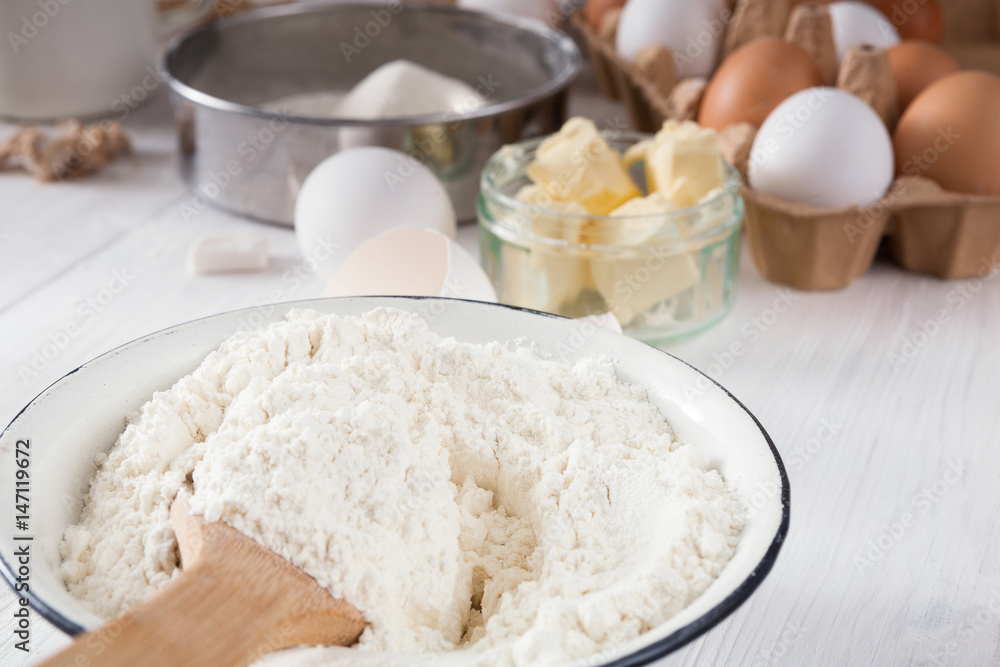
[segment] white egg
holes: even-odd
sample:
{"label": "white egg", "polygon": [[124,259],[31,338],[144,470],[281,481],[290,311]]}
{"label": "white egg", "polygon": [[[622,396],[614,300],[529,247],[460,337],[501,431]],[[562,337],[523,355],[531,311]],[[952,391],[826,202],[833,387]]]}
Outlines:
{"label": "white egg", "polygon": [[488,277],[474,258],[454,241],[437,231],[411,228],[401,228],[388,231],[366,242],[351,254],[325,288],[323,297],[357,296],[439,296],[491,302],[497,302],[496,293]]}
{"label": "white egg", "polygon": [[714,70],[725,31],[728,11],[721,0],[629,0],[622,11],[616,38],[617,49],[620,55],[631,62],[644,47],[653,44],[661,44],[672,50],[680,77],[708,77]]}
{"label": "white egg", "polygon": [[456,216],[450,199],[443,185],[428,168],[404,153],[381,147],[363,147],[343,151],[325,160],[312,171],[304,182],[297,198],[294,217],[296,237],[302,253],[317,264],[317,274],[327,279],[334,275],[344,260],[364,242],[390,229],[401,227],[416,227],[436,230],[451,237],[456,234]]}
{"label": "white egg", "polygon": [[852,47],[865,44],[887,49],[898,44],[901,40],[897,30],[883,13],[869,4],[855,1],[831,2],[829,9],[833,28],[835,44],[839,62],[843,61],[847,53]]}
{"label": "white egg", "polygon": [[795,94],[777,107],[764,122],[752,145],[749,166],[749,182],[754,189],[790,202],[807,204],[818,208],[837,209],[855,205],[864,206],[879,200],[892,184],[894,173],[893,144],[884,123],[869,105],[852,94],[834,88],[812,88]]}
{"label": "white egg", "polygon": [[481,11],[489,11],[513,14],[548,22],[552,24],[556,24],[562,15],[559,10],[559,6],[555,0],[459,0],[458,6],[463,8]]}

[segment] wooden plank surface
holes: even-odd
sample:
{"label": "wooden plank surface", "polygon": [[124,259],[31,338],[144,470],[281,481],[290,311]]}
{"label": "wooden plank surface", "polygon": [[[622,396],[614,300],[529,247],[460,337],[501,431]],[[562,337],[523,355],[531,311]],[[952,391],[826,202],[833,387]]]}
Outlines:
{"label": "wooden plank surface", "polygon": [[[671,666],[762,665],[1000,665],[1000,278],[952,283],[906,273],[882,263],[845,292],[814,294],[791,292],[765,282],[744,255],[740,297],[734,313],[712,331],[667,349],[717,378],[757,415],[782,451],[792,482],[791,536],[772,574],[748,603],[725,622],[662,664]],[[250,223],[212,209],[185,223],[178,208],[189,199],[173,165],[172,129],[165,101],[160,96],[126,122],[139,148],[137,156],[90,180],[42,187],[22,175],[0,174],[0,328],[0,422],[6,423],[45,386],[86,360],[151,331],[202,316],[271,301],[314,297],[321,288],[318,279],[292,280],[301,257],[290,230]],[[191,241],[203,232],[248,227],[264,232],[271,244],[275,264],[263,274],[198,278],[187,274],[183,263]],[[5,588],[0,594],[0,663],[13,666],[33,663],[68,643],[62,634],[33,613],[31,658],[13,649],[15,595]],[[625,116],[620,107],[587,93],[586,85],[575,101],[577,110],[608,122]],[[465,247],[476,247],[474,227],[459,232]],[[728,353],[739,342],[740,355]]]}

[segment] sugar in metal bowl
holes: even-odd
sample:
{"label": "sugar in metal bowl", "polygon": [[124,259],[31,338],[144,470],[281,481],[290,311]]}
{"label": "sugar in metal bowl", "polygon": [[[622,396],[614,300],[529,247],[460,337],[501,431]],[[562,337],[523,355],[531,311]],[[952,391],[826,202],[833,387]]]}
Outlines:
{"label": "sugar in metal bowl", "polygon": [[[297,192],[309,172],[328,156],[353,146],[378,145],[400,150],[428,165],[447,187],[459,220],[473,220],[481,167],[500,146],[557,130],[566,118],[567,90],[582,65],[579,52],[570,38],[535,21],[446,7],[391,3],[387,5],[337,5],[309,3],[254,10],[207,25],[178,38],[169,48],[161,68],[171,90],[179,132],[183,173],[196,192],[193,208],[214,205],[246,216],[291,226]],[[465,82],[489,102],[469,113],[372,120],[325,118],[268,111],[265,107],[276,99],[311,93],[347,92],[379,66],[402,58]]]}

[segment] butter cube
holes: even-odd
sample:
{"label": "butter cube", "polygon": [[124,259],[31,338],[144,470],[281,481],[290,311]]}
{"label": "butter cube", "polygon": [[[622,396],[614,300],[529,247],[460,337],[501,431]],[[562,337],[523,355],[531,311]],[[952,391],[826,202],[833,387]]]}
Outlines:
{"label": "butter cube", "polygon": [[504,244],[501,250],[501,261],[503,265],[503,278],[500,291],[503,302],[526,308],[569,316],[586,314],[592,310],[586,305],[588,291],[597,301],[588,261],[577,257],[538,246],[527,248]]}
{"label": "butter cube", "polygon": [[659,193],[654,193],[646,197],[637,197],[632,199],[610,212],[609,216],[616,219],[597,220],[581,228],[577,241],[582,243],[622,247],[640,245],[655,235],[679,237],[676,226],[666,218],[668,213],[679,207]]}
{"label": "butter cube", "polygon": [[695,255],[689,254],[667,255],[665,250],[653,245],[638,251],[633,257],[621,259],[614,258],[593,260],[591,271],[597,289],[612,312],[625,326],[660,302],[672,298],[697,285],[702,278]]}
{"label": "butter cube", "polygon": [[[576,202],[558,200],[549,195],[547,191],[537,184],[525,185],[517,194],[516,198],[541,209],[531,213],[537,213],[530,221],[533,233],[539,237],[560,239],[576,243],[581,242],[582,230],[588,226],[587,217],[589,213],[583,205]],[[546,214],[544,210],[559,212],[556,214]]]}
{"label": "butter cube", "polygon": [[642,216],[649,215],[666,214],[679,208],[677,204],[663,195],[661,192],[655,192],[645,197],[637,197],[623,204],[611,212],[609,216],[616,217]]}
{"label": "butter cube", "polygon": [[580,203],[591,215],[606,215],[630,199],[640,196],[639,190],[628,174],[620,155],[608,145],[593,122],[583,118],[573,118],[566,122],[559,132],[547,139],[539,146],[535,158],[527,168],[527,173],[533,182],[542,187],[555,199]]}
{"label": "butter cube", "polygon": [[550,195],[544,188],[539,185],[532,183],[522,187],[515,196],[519,200],[543,209],[585,216],[588,215],[587,209],[581,204],[575,201],[565,201],[557,199]]}
{"label": "butter cube", "polygon": [[713,130],[701,127],[690,121],[679,123],[669,120],[645,148],[637,146],[627,155],[628,159],[636,159],[640,151],[645,150],[646,171],[650,191],[659,192],[682,208],[694,206],[713,190],[724,185],[723,163],[717,135]]}
{"label": "butter cube", "polygon": [[649,152],[653,145],[654,139],[646,139],[631,146],[626,150],[623,156],[623,161],[626,167],[629,168],[640,162],[645,161]]}
{"label": "butter cube", "polygon": [[[504,245],[501,254],[505,269],[503,291],[505,300],[516,305],[537,310],[562,314],[575,311],[585,298],[584,292],[594,290],[587,261],[561,248],[549,248],[539,243],[532,243],[528,249]],[[556,200],[543,187],[530,183],[519,190],[515,198],[543,209],[530,221],[535,235],[545,238],[561,239],[575,243],[581,243],[582,231],[588,224],[583,217],[589,213],[580,202]],[[544,210],[559,212],[547,215]]]}

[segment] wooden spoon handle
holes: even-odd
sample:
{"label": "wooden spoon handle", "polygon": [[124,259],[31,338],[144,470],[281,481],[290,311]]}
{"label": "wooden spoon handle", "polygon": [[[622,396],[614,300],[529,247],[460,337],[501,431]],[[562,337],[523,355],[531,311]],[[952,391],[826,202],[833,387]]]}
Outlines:
{"label": "wooden spoon handle", "polygon": [[189,515],[183,501],[175,502],[170,512],[180,548],[183,572],[152,599],[96,631],[79,635],[71,646],[39,667],[76,667],[101,665],[107,667],[242,667],[274,651],[302,644],[352,645],[366,627],[361,612],[345,601],[334,598],[306,573],[222,522],[206,523],[203,516]]}
{"label": "wooden spoon handle", "polygon": [[219,667],[246,665],[272,651],[290,645],[287,635],[294,630],[276,616],[273,600],[262,599],[260,587],[251,582],[243,588],[227,585],[227,573],[217,572],[211,565],[199,566],[185,572],[149,602],[118,618],[97,630],[79,635],[71,646],[42,664],[46,667],[77,667],[81,665],[112,667],[158,666]]}

